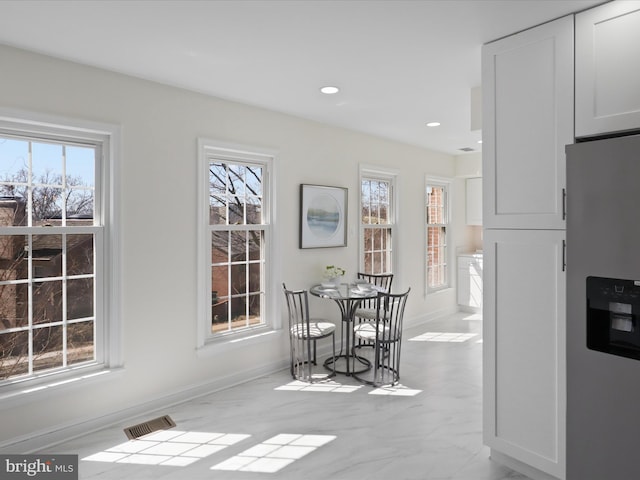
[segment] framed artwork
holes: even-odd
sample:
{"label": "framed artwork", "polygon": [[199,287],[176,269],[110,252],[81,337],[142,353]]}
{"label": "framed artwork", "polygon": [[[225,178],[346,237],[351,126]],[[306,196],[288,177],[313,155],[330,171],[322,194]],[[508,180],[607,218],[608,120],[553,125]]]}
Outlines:
{"label": "framed artwork", "polygon": [[300,248],[347,247],[347,188],[301,184],[300,189]]}

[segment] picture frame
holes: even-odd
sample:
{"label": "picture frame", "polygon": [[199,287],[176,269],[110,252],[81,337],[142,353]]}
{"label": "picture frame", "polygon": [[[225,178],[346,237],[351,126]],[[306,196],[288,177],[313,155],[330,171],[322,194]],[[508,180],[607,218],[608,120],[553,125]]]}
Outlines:
{"label": "picture frame", "polygon": [[348,188],[306,184],[300,184],[300,226],[299,249],[314,248],[347,247],[347,217],[348,209],[347,200]]}

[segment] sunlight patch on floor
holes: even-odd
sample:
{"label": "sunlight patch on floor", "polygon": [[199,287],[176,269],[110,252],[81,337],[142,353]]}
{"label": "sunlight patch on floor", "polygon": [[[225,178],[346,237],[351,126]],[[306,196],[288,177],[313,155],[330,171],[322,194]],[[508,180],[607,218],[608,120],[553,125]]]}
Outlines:
{"label": "sunlight patch on floor", "polygon": [[333,381],[328,380],[322,382],[312,383],[304,382],[296,380],[282,386],[276,387],[275,390],[303,391],[343,393],[350,393],[362,388],[362,385],[346,385]]}
{"label": "sunlight patch on floor", "polygon": [[173,466],[186,466],[243,440],[251,436],[247,434],[232,434],[201,432],[191,432],[175,430],[163,430],[143,436],[136,440],[131,440],[81,459],[85,461]]}
{"label": "sunlight patch on floor", "polygon": [[376,388],[368,393],[371,395],[379,395],[402,396],[413,396],[418,395],[423,390],[411,389],[401,384],[393,386],[388,386]]}
{"label": "sunlight patch on floor", "polygon": [[467,333],[445,332],[428,332],[409,339],[409,341],[437,342],[458,343],[465,342],[473,338],[479,335],[475,333]]}
{"label": "sunlight patch on floor", "polygon": [[268,473],[276,472],[320,447],[334,440],[337,436],[325,435],[279,434],[220,463],[211,467],[211,470],[242,471]]}

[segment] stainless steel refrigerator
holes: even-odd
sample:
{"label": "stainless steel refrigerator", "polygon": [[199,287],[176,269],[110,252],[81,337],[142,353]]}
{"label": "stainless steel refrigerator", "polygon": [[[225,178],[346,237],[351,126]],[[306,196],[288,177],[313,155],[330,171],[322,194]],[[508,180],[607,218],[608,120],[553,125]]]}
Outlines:
{"label": "stainless steel refrigerator", "polygon": [[567,146],[566,235],[567,295],[567,480],[627,480],[640,479],[640,134],[582,142]]}

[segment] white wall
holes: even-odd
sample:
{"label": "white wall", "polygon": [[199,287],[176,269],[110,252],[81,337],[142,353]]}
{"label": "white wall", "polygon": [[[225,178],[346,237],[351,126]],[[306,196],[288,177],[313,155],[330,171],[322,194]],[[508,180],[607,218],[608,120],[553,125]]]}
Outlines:
{"label": "white wall", "polygon": [[[423,231],[424,175],[455,177],[453,157],[289,116],[14,49],[0,46],[0,106],[120,125],[122,129],[120,170],[122,258],[124,369],[95,382],[51,389],[44,394],[25,395],[20,403],[0,401],[0,448],[40,433],[52,431],[154,401],[167,401],[169,396],[195,388],[227,384],[258,373],[257,364],[273,368],[285,366],[289,348],[283,335],[273,335],[259,344],[240,344],[204,355],[196,353],[196,138],[203,137],[277,150],[277,214],[280,279],[295,287],[308,287],[318,279],[319,267],[329,263],[344,265],[352,276],[357,268],[357,241],[358,163],[391,167],[399,171],[400,232],[396,245],[399,257],[394,284],[399,290],[412,286],[406,321],[415,322],[455,309],[455,296],[452,290],[426,297],[424,293],[424,235]],[[347,248],[298,250],[298,194],[301,182],[349,187],[349,235]],[[339,318],[336,306],[316,298],[312,306],[335,319]],[[456,202],[454,237],[464,223],[463,202]],[[273,300],[281,304],[280,294]]]}

